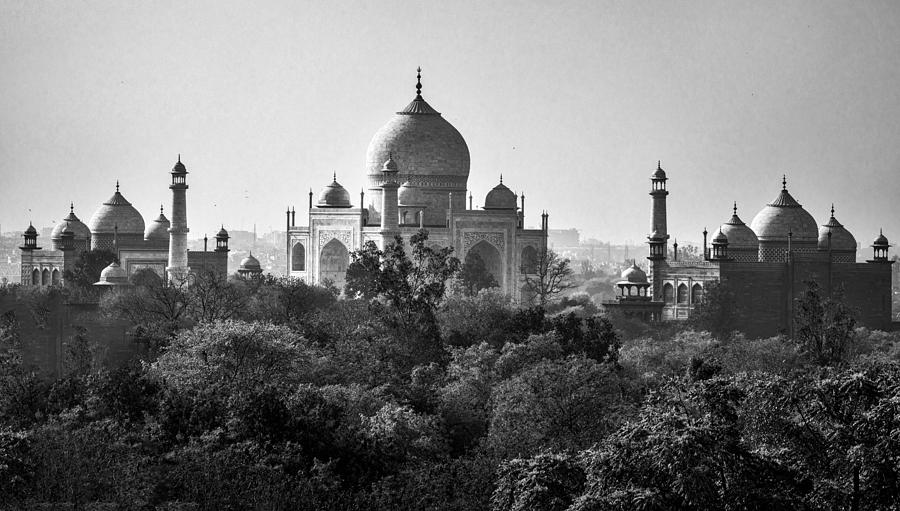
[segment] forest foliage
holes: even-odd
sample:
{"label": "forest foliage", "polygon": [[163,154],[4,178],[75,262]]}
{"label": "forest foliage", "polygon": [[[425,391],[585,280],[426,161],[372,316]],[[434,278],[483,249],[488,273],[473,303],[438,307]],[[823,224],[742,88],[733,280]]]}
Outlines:
{"label": "forest foliage", "polygon": [[[186,287],[174,287],[145,274],[140,286],[103,296],[102,313],[128,319],[134,341],[153,346],[130,364],[110,369],[97,361],[96,340],[80,329],[67,339],[65,372],[52,379],[35,373],[22,359],[21,319],[10,313],[0,317],[0,506],[16,509],[47,503],[67,503],[77,508],[100,504],[127,509],[590,510],[639,509],[897,509],[900,480],[900,335],[855,327],[853,312],[813,287],[798,300],[795,338],[750,339],[720,326],[729,313],[713,303],[696,322],[654,332],[602,314],[580,296],[557,299],[546,307],[516,304],[490,285],[479,290],[454,284],[461,267],[450,252],[428,248],[424,233],[408,245],[367,246],[353,255],[345,292],[288,278],[220,279],[204,276]],[[716,292],[727,302],[727,288]]]}

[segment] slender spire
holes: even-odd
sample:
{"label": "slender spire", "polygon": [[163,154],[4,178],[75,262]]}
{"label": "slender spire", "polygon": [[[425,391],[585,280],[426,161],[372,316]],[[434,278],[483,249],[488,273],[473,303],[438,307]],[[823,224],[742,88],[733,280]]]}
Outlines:
{"label": "slender spire", "polygon": [[70,202],[70,213],[73,214],[74,212],[74,203],[72,202]]}
{"label": "slender spire", "polygon": [[119,186],[120,188],[119,182],[117,179],[116,186],[116,191],[118,194],[119,190]]}
{"label": "slender spire", "polygon": [[334,171],[333,174],[333,181],[336,182],[336,171]]}
{"label": "slender spire", "polygon": [[417,99],[421,99],[421,91],[422,87],[421,80],[421,67],[417,67],[417,82],[416,87],[417,95]]}
{"label": "slender spire", "polygon": [[160,208],[160,215],[163,215],[163,206],[161,203]]}
{"label": "slender spire", "polygon": [[658,160],[658,165],[657,170],[662,170],[661,167],[661,160]]}
{"label": "slender spire", "polygon": [[786,174],[783,175],[783,180],[782,182],[783,186],[783,190],[786,190]]}
{"label": "slender spire", "polygon": [[181,163],[180,158],[180,153],[178,153],[177,163]]}
{"label": "slender spire", "polygon": [[504,183],[503,182],[503,176],[501,172],[500,177],[500,184]]}
{"label": "slender spire", "polygon": [[736,202],[735,200],[733,207],[733,214],[736,215],[737,215],[737,207]]}
{"label": "slender spire", "polygon": [[831,217],[834,217],[834,211],[835,213],[834,205],[832,202],[831,209]]}

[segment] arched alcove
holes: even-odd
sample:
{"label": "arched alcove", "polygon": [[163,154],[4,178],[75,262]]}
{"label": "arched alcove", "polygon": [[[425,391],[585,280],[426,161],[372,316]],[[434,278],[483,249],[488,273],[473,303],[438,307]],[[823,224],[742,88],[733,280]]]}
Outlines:
{"label": "arched alcove", "polygon": [[678,285],[677,292],[677,302],[680,304],[686,304],[688,300],[688,290],[687,285],[682,283]]}
{"label": "arched alcove", "polygon": [[54,269],[52,273],[51,280],[52,284],[55,285],[59,285],[60,283],[60,273],[58,269]]}
{"label": "arched alcove", "polygon": [[674,303],[674,288],[672,284],[666,283],[663,287],[663,298],[665,303]]}
{"label": "arched alcove", "polygon": [[48,269],[44,269],[41,273],[41,284],[42,286],[46,286],[50,285],[51,281],[51,275],[49,270]]}
{"label": "arched alcove", "polygon": [[40,285],[41,279],[41,275],[39,269],[35,268],[32,273],[32,285],[36,285],[34,286]]}
{"label": "arched alcove", "polygon": [[536,249],[531,246],[527,246],[522,250],[521,257],[521,272],[525,274],[532,274],[537,272],[538,258]]}
{"label": "arched alcove", "polygon": [[291,267],[292,271],[305,271],[305,249],[302,244],[298,242],[293,247],[291,253]]}
{"label": "arched alcove", "polygon": [[691,304],[697,304],[702,300],[703,290],[702,286],[699,284],[693,284],[691,291]]}
{"label": "arched alcove", "polygon": [[339,289],[343,288],[345,281],[346,273],[349,263],[349,253],[345,245],[336,239],[332,239],[321,249],[319,260],[319,281],[326,279],[331,280]]}
{"label": "arched alcove", "polygon": [[487,241],[482,240],[471,247],[466,254],[466,263],[468,263],[472,254],[477,254],[483,261],[486,271],[491,274],[499,285],[503,288],[503,272],[501,256],[499,250]]}

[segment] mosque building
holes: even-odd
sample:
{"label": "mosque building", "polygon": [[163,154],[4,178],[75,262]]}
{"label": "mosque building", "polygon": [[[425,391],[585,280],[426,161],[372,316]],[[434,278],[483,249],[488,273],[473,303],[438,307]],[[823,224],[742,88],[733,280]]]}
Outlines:
{"label": "mosque building", "polygon": [[21,247],[21,281],[22,285],[43,286],[61,284],[66,271],[71,271],[83,251],[90,250],[111,250],[119,259],[103,271],[98,286],[126,285],[130,276],[141,269],[149,269],[171,281],[182,282],[189,273],[213,272],[227,275],[228,250],[228,233],[223,227],[216,236],[216,248],[210,251],[191,251],[187,249],[187,225],[186,176],[188,172],[179,155],[178,160],[171,172],[171,188],[173,196],[171,221],[164,215],[162,205],[159,216],[146,225],[143,217],[123,195],[117,181],[115,193],[96,210],[86,225],[74,214],[74,204],[70,204],[70,212],[51,232],[52,249],[38,246],[36,229],[31,224],[24,233],[24,243]]}
{"label": "mosque building", "polygon": [[649,275],[634,264],[622,273],[617,299],[604,302],[603,307],[652,320],[687,320],[711,283],[723,282],[734,296],[736,321],[735,329],[752,336],[768,336],[780,333],[791,333],[796,299],[804,293],[810,280],[816,282],[824,295],[838,297],[859,313],[858,320],[861,325],[876,329],[891,330],[891,262],[888,258],[889,241],[880,233],[871,246],[874,256],[865,262],[856,262],[857,242],[853,235],[836,219],[833,205],[828,221],[818,226],[815,220],[788,191],[786,177],[782,181],[782,188],[776,198],[759,211],[748,226],[738,216],[737,202],[733,206],[732,216],[717,228],[708,247],[708,233],[704,228],[702,260],[678,261],[677,241],[669,257],[666,204],[668,178],[659,163],[651,176],[651,231],[648,237],[649,253]]}
{"label": "mosque building", "polygon": [[323,188],[315,201],[313,191],[309,192],[308,225],[296,226],[296,210],[287,211],[287,246],[288,274],[317,284],[327,280],[342,288],[351,253],[370,240],[382,248],[398,234],[406,240],[421,229],[429,231],[428,243],[435,247],[452,247],[455,255],[464,261],[478,254],[503,291],[516,299],[523,298],[525,275],[535,271],[538,255],[547,245],[547,213],[542,213],[541,229],[526,229],[524,222],[525,195],[518,196],[503,183],[503,178],[486,196],[482,210],[473,210],[471,193],[466,204],[470,161],[468,146],[460,133],[436,110],[423,99],[421,77],[419,73],[415,98],[376,132],[369,144],[366,156],[367,191],[360,191],[359,207],[353,206],[349,192],[338,182],[335,174],[332,182]]}

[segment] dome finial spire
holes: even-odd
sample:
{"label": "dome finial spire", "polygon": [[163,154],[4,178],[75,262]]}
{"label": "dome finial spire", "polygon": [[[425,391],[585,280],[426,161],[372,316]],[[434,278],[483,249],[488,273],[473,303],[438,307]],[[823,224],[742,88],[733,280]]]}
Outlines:
{"label": "dome finial spire", "polygon": [[119,180],[117,180],[116,185],[116,191],[118,194],[120,186],[119,184]]}
{"label": "dome finial spire", "polygon": [[661,167],[661,160],[658,160],[658,165],[657,170],[662,170]]}
{"label": "dome finial spire", "polygon": [[181,163],[180,158],[180,153],[178,153],[178,155],[177,162],[180,163]]}
{"label": "dome finial spire", "polygon": [[733,210],[733,214],[736,215],[737,215],[737,206],[736,201],[734,201]]}
{"label": "dome finial spire", "polygon": [[163,215],[163,206],[161,203],[160,208],[160,215]]}
{"label": "dome finial spire", "polygon": [[500,173],[500,184],[504,183],[503,182],[503,175],[504,174]]}
{"label": "dome finial spire", "polygon": [[421,98],[421,91],[422,87],[421,80],[421,67],[417,67],[417,83],[416,85],[417,97]]}
{"label": "dome finial spire", "polygon": [[831,217],[834,217],[834,213],[835,211],[834,207],[834,203],[832,203],[831,208]]}
{"label": "dome finial spire", "polygon": [[70,202],[70,213],[74,214],[74,202]]}
{"label": "dome finial spire", "polygon": [[783,186],[783,190],[786,190],[786,174],[783,175],[783,180],[782,182]]}
{"label": "dome finial spire", "polygon": [[336,182],[336,171],[333,171],[333,181]]}

